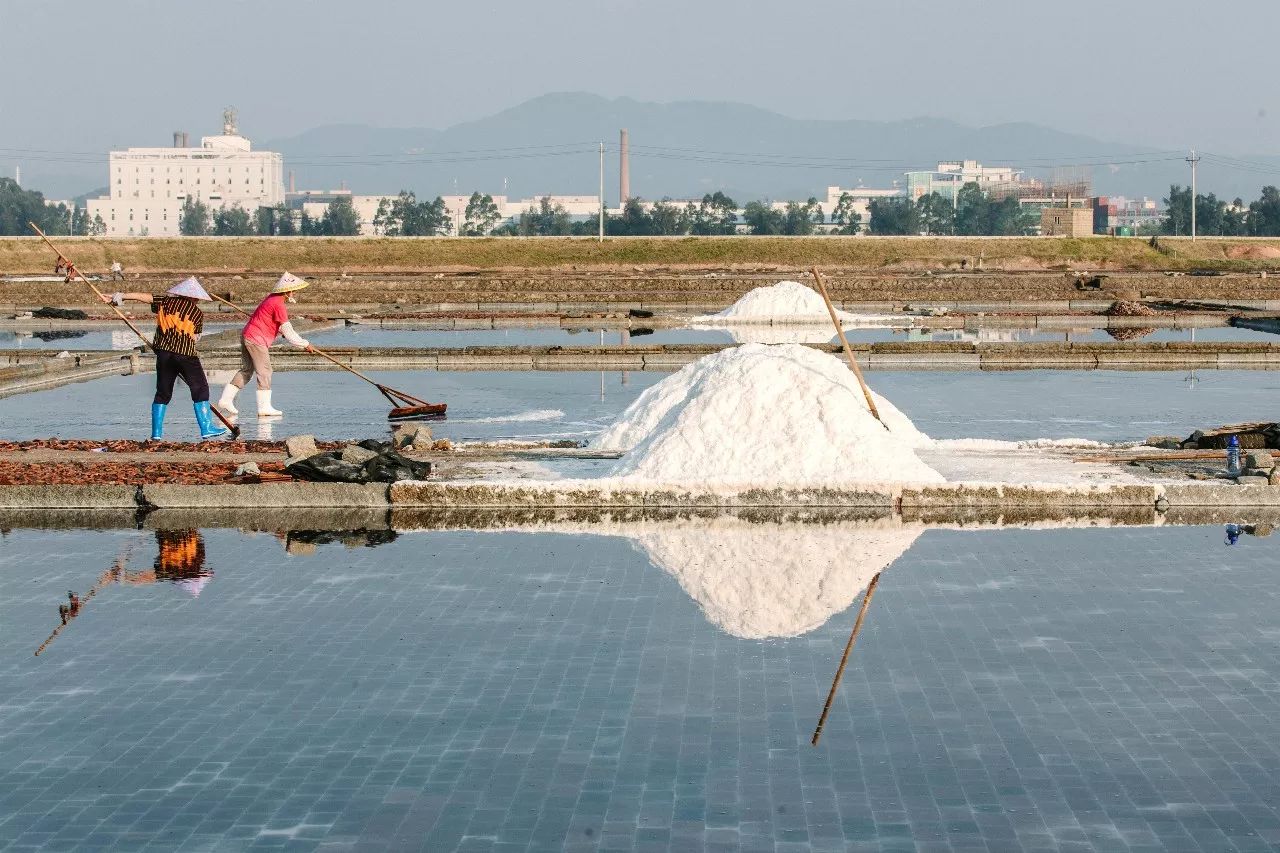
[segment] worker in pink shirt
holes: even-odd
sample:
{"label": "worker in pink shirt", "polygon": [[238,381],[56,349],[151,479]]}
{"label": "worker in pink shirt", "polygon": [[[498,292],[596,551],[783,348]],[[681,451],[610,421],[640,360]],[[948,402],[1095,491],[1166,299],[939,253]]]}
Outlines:
{"label": "worker in pink shirt", "polygon": [[241,368],[224,389],[217,404],[218,409],[230,417],[239,413],[234,404],[237,393],[256,375],[257,379],[257,410],[259,418],[279,416],[284,413],[272,407],[271,396],[272,369],[269,349],[280,334],[295,347],[309,350],[310,344],[296,333],[289,319],[286,304],[297,302],[293,293],[308,286],[307,282],[285,271],[269,295],[258,306],[246,324],[241,336]]}

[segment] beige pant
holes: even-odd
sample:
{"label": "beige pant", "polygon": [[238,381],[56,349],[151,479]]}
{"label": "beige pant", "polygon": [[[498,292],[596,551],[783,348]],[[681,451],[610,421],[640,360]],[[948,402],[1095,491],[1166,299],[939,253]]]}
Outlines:
{"label": "beige pant", "polygon": [[269,349],[257,343],[248,341],[242,336],[240,342],[241,368],[229,383],[237,388],[244,388],[250,380],[256,373],[258,390],[270,390],[271,386],[272,369]]}

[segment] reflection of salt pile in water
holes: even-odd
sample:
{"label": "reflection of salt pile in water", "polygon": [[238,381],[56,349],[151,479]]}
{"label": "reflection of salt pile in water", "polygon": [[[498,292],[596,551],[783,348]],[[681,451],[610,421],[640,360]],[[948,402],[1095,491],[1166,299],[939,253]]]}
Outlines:
{"label": "reflection of salt pile in water", "polygon": [[874,576],[903,556],[926,528],[919,524],[905,525],[896,519],[844,520],[829,523],[771,521],[755,522],[731,514],[718,517],[641,521],[550,522],[533,526],[533,532],[607,536],[627,539],[656,566],[672,576],[701,609],[709,622],[732,636],[751,639],[796,637],[817,629],[834,616],[848,609]]}
{"label": "reflection of salt pile in water", "polygon": [[[795,281],[783,281],[773,285],[756,288],[741,297],[730,307],[716,314],[694,317],[692,324],[722,326],[746,325],[831,324],[830,316],[823,298],[813,289]],[[891,325],[894,318],[854,314],[837,309],[836,314],[843,325]],[[814,342],[829,341],[831,334],[824,338]]]}
{"label": "reflection of salt pile in water", "polygon": [[940,482],[944,479],[915,455],[914,448],[928,447],[932,442],[889,402],[877,394],[874,399],[888,430],[870,414],[857,380],[846,364],[832,356],[801,345],[770,346],[751,343],[702,358],[646,390],[593,445],[602,450],[627,450],[611,474],[636,480],[674,484],[687,483],[745,486],[831,485],[864,482]]}
{"label": "reflection of salt pile in water", "polygon": [[626,532],[657,566],[674,576],[688,595],[699,604],[709,621],[733,636],[756,639],[798,636],[822,626],[835,614],[847,609],[872,578],[906,552],[924,528],[917,526],[905,527],[887,522],[881,528],[854,523],[810,524],[754,523],[728,516],[710,522],[693,520],[638,526],[639,530]]}

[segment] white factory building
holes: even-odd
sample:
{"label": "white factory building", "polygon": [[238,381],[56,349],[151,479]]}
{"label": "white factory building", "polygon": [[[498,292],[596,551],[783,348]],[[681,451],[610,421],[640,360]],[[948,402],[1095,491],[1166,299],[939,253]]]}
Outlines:
{"label": "white factory building", "polygon": [[222,135],[202,137],[200,147],[188,147],[186,133],[174,133],[174,147],[134,148],[109,153],[109,195],[87,201],[88,217],[100,216],[106,226],[106,236],[178,236],[182,207],[188,198],[202,202],[213,212],[221,208],[238,205],[253,215],[259,206],[275,206],[284,203],[283,161],[280,153],[252,150],[250,140],[238,134],[234,110],[226,110]]}

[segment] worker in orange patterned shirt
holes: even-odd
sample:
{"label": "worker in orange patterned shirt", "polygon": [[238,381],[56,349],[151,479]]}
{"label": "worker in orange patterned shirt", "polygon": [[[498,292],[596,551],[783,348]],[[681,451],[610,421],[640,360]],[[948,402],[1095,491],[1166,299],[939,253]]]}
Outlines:
{"label": "worker in orange patterned shirt", "polygon": [[201,440],[220,438],[228,435],[229,431],[215,424],[210,408],[208,382],[195,346],[203,331],[203,313],[198,303],[212,299],[195,277],[190,277],[171,288],[158,300],[148,293],[117,293],[102,298],[118,306],[127,300],[149,304],[156,315],[157,330],[152,344],[156,358],[157,385],[151,412],[151,439],[158,442],[163,436],[163,423],[177,377],[181,375],[189,387]]}

